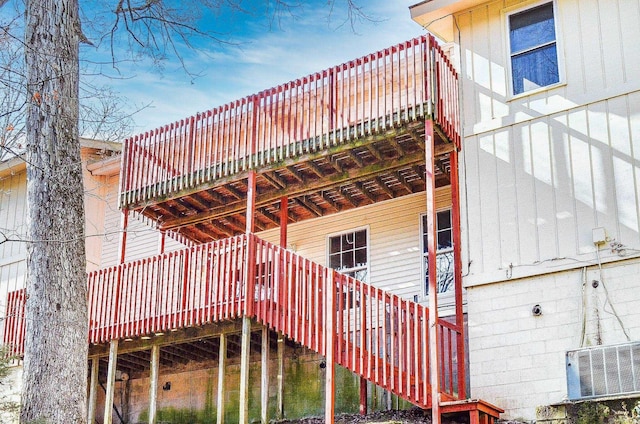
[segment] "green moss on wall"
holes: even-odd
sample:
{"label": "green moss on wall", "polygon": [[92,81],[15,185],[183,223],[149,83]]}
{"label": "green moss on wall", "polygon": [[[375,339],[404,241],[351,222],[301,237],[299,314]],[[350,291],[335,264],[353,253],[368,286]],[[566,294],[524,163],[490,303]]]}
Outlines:
{"label": "green moss on wall", "polygon": [[335,391],[336,403],[335,407],[336,413],[356,413],[359,411],[360,397],[360,378],[348,370],[340,366],[336,366],[335,375]]}
{"label": "green moss on wall", "polygon": [[284,408],[285,418],[292,419],[300,418],[306,416],[318,416],[323,414],[324,410],[324,372],[319,365],[321,361],[306,356],[300,357],[297,356],[285,361]]}
{"label": "green moss on wall", "polygon": [[576,403],[567,407],[568,423],[571,424],[635,424],[640,423],[640,400],[636,399],[628,399],[624,400],[591,401]]}
{"label": "green moss on wall", "polygon": [[[289,348],[285,357],[284,406],[284,419],[294,419],[324,415],[326,369],[322,366],[324,358],[303,348]],[[199,401],[188,405],[201,405],[199,409],[182,408],[180,399],[167,400],[158,411],[158,421],[175,424],[195,424],[215,422],[217,413],[217,368],[207,369],[205,378],[192,379],[189,371],[173,384],[197,384],[200,395]],[[347,413],[351,414],[359,412],[360,378],[343,367],[336,366],[335,375],[336,403],[335,414]],[[233,423],[238,421],[240,403],[239,401],[240,369],[239,364],[229,364],[226,369],[224,399],[224,410],[225,422]],[[248,414],[249,422],[254,423],[260,422],[261,408],[261,361],[251,361],[249,372],[249,407]],[[277,364],[275,355],[272,355],[269,370],[269,389],[268,412],[270,419],[275,419],[277,412]],[[368,383],[368,411],[383,410],[387,408],[387,396],[385,390]],[[391,404],[393,409],[405,409],[413,406],[393,395]],[[134,422],[148,422],[148,411],[143,411]]]}
{"label": "green moss on wall", "polygon": [[[216,421],[216,413],[215,408],[213,411],[205,409],[206,410],[197,410],[168,407],[169,408],[162,408],[157,411],[157,422],[165,422],[175,424],[208,424]],[[139,421],[144,422],[148,422],[148,410],[144,410],[139,417]]]}

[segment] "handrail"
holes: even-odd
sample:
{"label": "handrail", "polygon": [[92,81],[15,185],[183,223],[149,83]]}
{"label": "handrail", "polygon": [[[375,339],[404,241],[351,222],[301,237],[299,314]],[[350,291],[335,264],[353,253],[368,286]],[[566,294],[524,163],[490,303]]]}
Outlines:
{"label": "handrail", "polygon": [[[327,338],[334,340],[336,362],[372,382],[422,407],[430,408],[428,311],[426,307],[347,276],[306,259],[292,252],[249,234],[212,242],[106,268],[88,274],[89,343],[104,343],[111,340],[137,337],[248,316],[323,356],[327,355]],[[457,350],[457,339],[462,329],[440,319],[437,324],[440,343],[438,347],[442,380],[440,391],[445,400],[461,399],[465,394],[456,393],[461,382],[454,361],[464,360],[464,353]],[[4,333],[4,343],[13,346],[13,353],[23,353],[25,291],[10,291]],[[334,303],[327,301],[330,292]],[[332,328],[327,327],[330,322],[336,323]]]}
{"label": "handrail", "polygon": [[432,36],[422,36],[380,51],[257,93],[125,140],[121,173],[120,207],[147,201],[243,171],[256,168],[306,153],[318,151],[432,115],[449,139],[459,148],[457,82],[457,75],[446,56]]}
{"label": "handrail", "polygon": [[[290,251],[250,235],[250,241],[256,243],[255,318],[260,322],[326,357],[326,337],[333,337],[335,341],[335,356],[337,363],[382,387],[418,405],[426,407],[430,406],[428,312],[426,307],[375,287],[301,257]],[[464,359],[464,352],[457,352],[456,326],[440,319],[437,325],[440,337],[441,391],[445,399],[458,399],[459,377],[453,362]],[[335,308],[328,309],[327,293],[334,289]],[[334,288],[327,287],[329,273],[333,273]],[[336,322],[335,328],[327,329],[326,322]],[[330,321],[326,314],[334,314]]]}
{"label": "handrail", "polygon": [[245,268],[246,235],[215,241],[185,249],[174,251],[88,273],[89,339],[90,343],[103,343],[112,339],[134,337],[241,317],[244,311]]}

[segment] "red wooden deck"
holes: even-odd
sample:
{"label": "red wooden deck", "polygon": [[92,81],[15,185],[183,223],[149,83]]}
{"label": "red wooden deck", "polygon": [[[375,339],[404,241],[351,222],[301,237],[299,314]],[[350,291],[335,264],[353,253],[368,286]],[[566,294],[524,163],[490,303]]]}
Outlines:
{"label": "red wooden deck", "polygon": [[[430,408],[428,310],[423,306],[366,284],[315,263],[252,235],[243,235],[151,257],[88,273],[89,343],[104,343],[114,339],[132,338],[248,316],[326,357],[326,337],[334,337],[336,363],[421,407]],[[456,363],[463,360],[463,352],[456,348],[457,336],[462,331],[453,324],[438,320],[442,400],[458,399],[457,389],[460,384]],[[7,316],[3,341],[14,348],[14,352],[20,354],[24,337],[24,318],[18,313],[23,308],[24,290],[9,294],[11,317]],[[334,288],[328,286],[329,275],[333,274]],[[329,329],[328,322],[336,323]]]}
{"label": "red wooden deck", "polygon": [[[423,150],[411,154],[433,157],[426,168],[427,194],[435,190],[433,122],[442,138],[456,147],[442,152],[450,158],[450,182],[457,193],[457,151],[460,147],[457,74],[432,36],[424,36],[261,92],[125,141],[120,182],[120,205],[124,210],[136,209],[224,183],[244,172],[249,174],[246,191],[238,191],[238,203],[246,196],[247,233],[95,271],[88,275],[89,342],[97,344],[236,319],[247,316],[322,355],[334,357],[337,364],[423,408],[432,408],[431,361],[439,363],[434,374],[442,401],[451,402],[465,399],[464,345],[461,300],[457,296],[456,325],[439,319],[435,325],[430,324],[428,308],[321,266],[253,235],[257,170],[345,145],[352,148],[356,141],[396,128],[410,134],[412,127],[422,126],[424,136],[411,133]],[[9,293],[3,341],[18,354],[23,353],[25,292],[21,290]],[[457,262],[456,284],[461,292],[460,266]],[[383,163],[386,156],[369,145]],[[318,175],[329,180],[332,175],[319,170]],[[455,243],[460,246],[458,228]],[[287,206],[282,212],[286,223]],[[435,208],[433,198],[427,207]],[[402,156],[404,147],[396,146]]]}
{"label": "red wooden deck", "polygon": [[451,142],[460,147],[457,73],[433,37],[423,36],[334,67],[295,80],[125,140],[120,204],[124,208],[135,207],[158,198],[166,198],[182,192],[196,189],[203,184],[250,169],[256,169],[307,153],[317,152],[418,120],[432,119]]}

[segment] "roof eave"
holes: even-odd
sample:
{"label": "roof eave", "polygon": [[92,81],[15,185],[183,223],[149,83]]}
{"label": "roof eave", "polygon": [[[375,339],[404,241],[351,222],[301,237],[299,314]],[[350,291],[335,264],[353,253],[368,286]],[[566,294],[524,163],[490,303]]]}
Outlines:
{"label": "roof eave", "polygon": [[454,41],[453,24],[452,18],[455,13],[474,7],[487,1],[488,0],[427,0],[415,4],[409,7],[411,18],[417,23],[427,30],[445,41],[449,42]]}

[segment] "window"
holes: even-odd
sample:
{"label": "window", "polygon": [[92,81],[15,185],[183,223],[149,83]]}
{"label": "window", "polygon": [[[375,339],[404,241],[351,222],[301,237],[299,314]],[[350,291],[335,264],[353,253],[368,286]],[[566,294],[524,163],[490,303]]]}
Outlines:
{"label": "window", "polygon": [[511,67],[513,95],[515,95],[560,82],[553,1],[535,7],[508,15],[509,46]]}
{"label": "window", "polygon": [[367,282],[368,278],[368,262],[367,229],[361,229],[354,231],[345,233],[329,237],[329,266],[339,271],[344,274],[349,275],[361,281]]}
{"label": "window", "polygon": [[[438,294],[454,290],[454,267],[453,244],[453,234],[452,227],[451,210],[444,210],[436,213],[437,243],[436,261]],[[425,293],[428,294],[429,287],[428,282],[428,236],[426,231],[427,225],[427,215],[422,215],[422,246],[425,282]]]}

